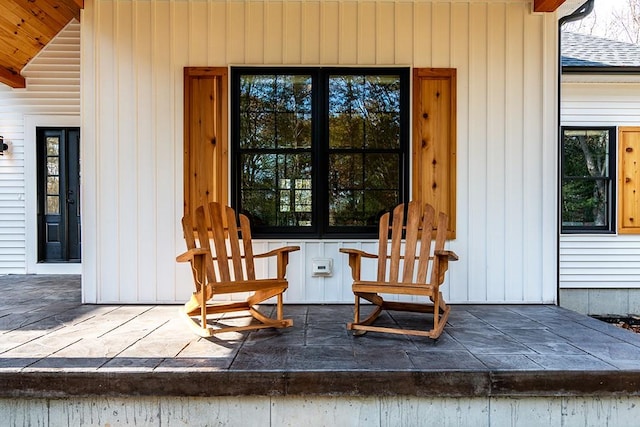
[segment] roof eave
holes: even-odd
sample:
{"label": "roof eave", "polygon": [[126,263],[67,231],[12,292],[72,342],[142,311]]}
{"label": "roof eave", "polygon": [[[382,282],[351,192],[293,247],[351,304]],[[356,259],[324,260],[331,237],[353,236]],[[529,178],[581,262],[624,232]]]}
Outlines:
{"label": "roof eave", "polygon": [[636,74],[640,75],[640,66],[562,66],[562,74]]}

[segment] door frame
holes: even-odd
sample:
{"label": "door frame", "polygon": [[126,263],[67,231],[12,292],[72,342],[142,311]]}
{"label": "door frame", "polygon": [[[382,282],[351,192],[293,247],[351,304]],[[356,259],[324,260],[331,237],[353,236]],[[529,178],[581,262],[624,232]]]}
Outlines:
{"label": "door frame", "polygon": [[[79,115],[24,115],[24,129],[25,193],[25,210],[26,228],[25,232],[26,274],[82,274],[82,263],[38,263],[38,241],[37,218],[38,195],[37,176],[37,158],[36,127],[81,127],[81,119]],[[82,159],[82,142],[80,148],[80,156]]]}

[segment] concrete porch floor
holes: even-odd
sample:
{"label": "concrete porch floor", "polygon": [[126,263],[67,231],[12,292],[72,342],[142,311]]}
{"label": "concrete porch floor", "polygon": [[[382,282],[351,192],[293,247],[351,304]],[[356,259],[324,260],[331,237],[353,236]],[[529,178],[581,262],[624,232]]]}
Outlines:
{"label": "concrete porch floor", "polygon": [[[285,315],[294,319],[293,328],[224,334],[207,339],[195,337],[177,314],[178,306],[148,305],[81,305],[79,276],[31,276],[9,275],[0,278],[0,398],[52,398],[106,396],[300,396],[420,396],[439,397],[552,396],[636,396],[640,394],[640,336],[554,305],[455,305],[444,333],[437,342],[427,338],[371,333],[355,338],[344,327],[352,317],[352,305],[286,305]],[[417,323],[418,314],[385,314],[384,322]]]}

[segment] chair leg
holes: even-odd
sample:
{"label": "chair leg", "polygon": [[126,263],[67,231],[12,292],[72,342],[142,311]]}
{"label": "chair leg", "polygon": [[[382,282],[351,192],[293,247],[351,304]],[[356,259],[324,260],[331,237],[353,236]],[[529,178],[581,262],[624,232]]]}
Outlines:
{"label": "chair leg", "polygon": [[359,323],[360,319],[360,297],[356,295],[355,297],[354,312],[354,323]]}
{"label": "chair leg", "polygon": [[434,305],[433,316],[433,331],[437,331],[439,327],[440,312],[439,307],[440,309],[440,298],[441,296],[439,292],[437,292],[432,300]]}
{"label": "chair leg", "polygon": [[278,320],[282,320],[284,318],[283,311],[283,294],[281,293],[280,292],[277,296],[277,318]]}
{"label": "chair leg", "polygon": [[354,323],[347,323],[347,329],[353,331],[353,336],[358,336],[362,335],[367,332],[362,330],[357,330],[357,327],[360,322],[360,299],[359,295],[355,295],[354,310]]}

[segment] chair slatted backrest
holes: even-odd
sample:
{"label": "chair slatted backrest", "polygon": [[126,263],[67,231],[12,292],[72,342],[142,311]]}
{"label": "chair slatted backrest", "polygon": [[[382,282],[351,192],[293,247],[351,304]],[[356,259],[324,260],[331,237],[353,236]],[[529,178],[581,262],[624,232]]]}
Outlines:
{"label": "chair slatted backrest", "polygon": [[[431,252],[435,213],[434,208],[429,204],[422,206],[418,201],[412,201],[405,205],[400,203],[392,212],[387,212],[381,217],[379,227],[379,237],[377,281],[395,283],[426,283],[430,263],[432,259]],[[435,242],[435,250],[444,249],[446,238],[446,215],[441,214],[439,219]],[[432,270],[432,281],[434,272]]]}
{"label": "chair slatted backrest", "polygon": [[[448,216],[440,211],[439,215],[436,235],[435,242],[435,251],[444,250],[447,236],[448,220]],[[448,263],[446,261],[443,266],[445,267],[438,271],[434,269],[432,273],[431,283],[436,283],[440,284],[443,283],[445,274],[448,268]]]}
{"label": "chair slatted backrest", "polygon": [[235,210],[216,202],[210,202],[208,206],[212,233],[211,233],[215,251],[215,257],[219,260],[217,264],[220,282],[255,280],[255,271],[249,219],[244,215],[239,215],[240,223],[238,227]]}

